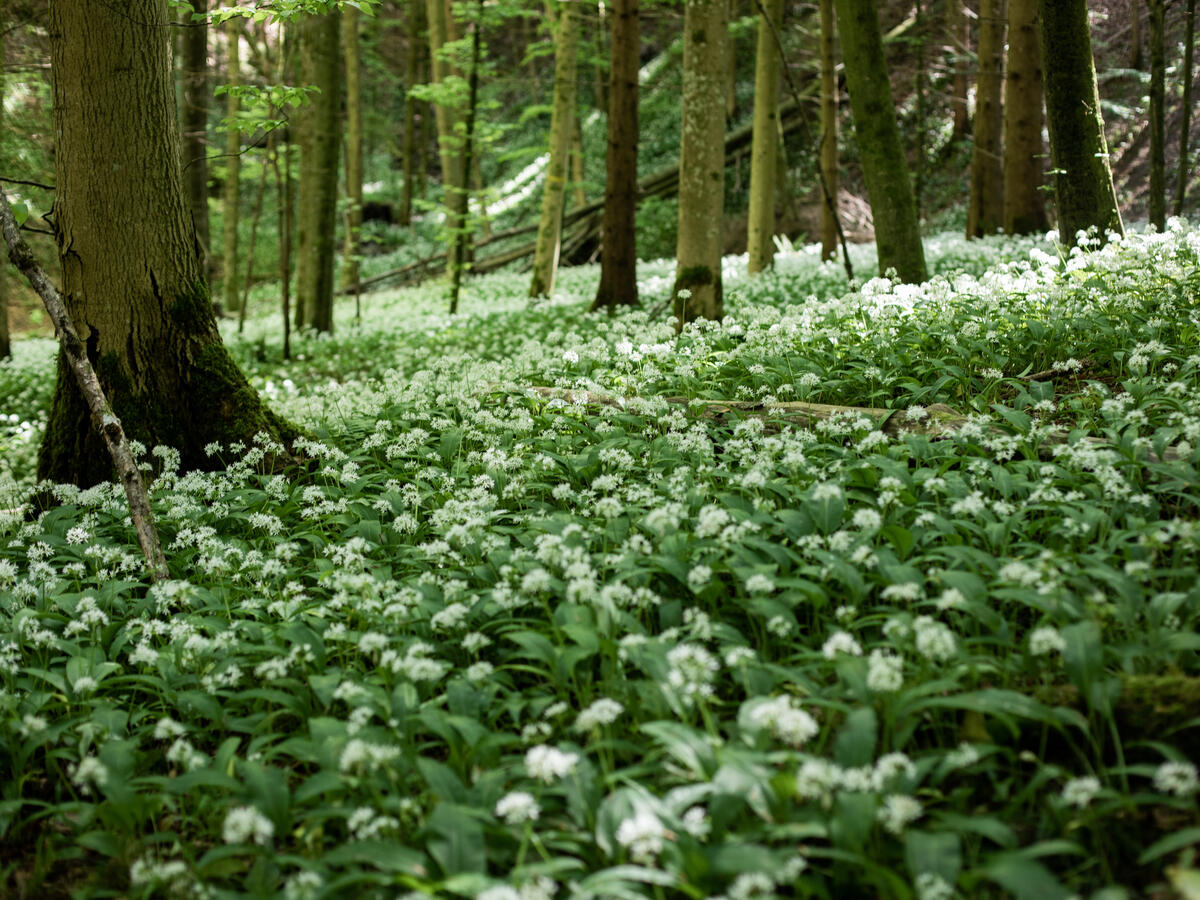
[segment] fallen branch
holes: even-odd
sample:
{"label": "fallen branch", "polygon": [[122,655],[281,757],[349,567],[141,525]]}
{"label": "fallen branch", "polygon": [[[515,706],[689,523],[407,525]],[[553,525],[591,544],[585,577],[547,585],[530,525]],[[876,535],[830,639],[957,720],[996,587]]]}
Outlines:
{"label": "fallen branch", "polygon": [[9,249],[9,257],[39,295],[54,325],[61,347],[89,408],[93,424],[104,438],[130,506],[131,518],[153,581],[170,577],[155,526],[147,492],[119,419],[113,413],[104,395],[94,370],[58,291],[36,261],[31,250],[21,235],[6,196],[0,190],[0,226]]}

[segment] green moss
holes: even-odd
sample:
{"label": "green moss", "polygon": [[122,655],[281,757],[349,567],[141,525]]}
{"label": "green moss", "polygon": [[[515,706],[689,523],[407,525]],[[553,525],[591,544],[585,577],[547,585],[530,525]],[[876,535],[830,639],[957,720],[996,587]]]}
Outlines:
{"label": "green moss", "polygon": [[214,323],[209,286],[205,280],[199,279],[188,288],[184,289],[168,307],[167,312],[172,321],[186,333],[196,335],[208,333],[213,329]]}
{"label": "green moss", "polygon": [[709,285],[714,282],[713,270],[709,266],[698,265],[682,269],[677,276],[674,287],[675,294],[684,289],[692,290],[698,287]]}

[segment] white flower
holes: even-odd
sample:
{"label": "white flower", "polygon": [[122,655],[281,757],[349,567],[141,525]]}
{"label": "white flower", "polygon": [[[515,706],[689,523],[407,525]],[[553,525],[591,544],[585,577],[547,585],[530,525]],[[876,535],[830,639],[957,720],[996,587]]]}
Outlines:
{"label": "white flower", "polygon": [[85,756],[71,771],[71,779],[84,795],[90,795],[93,787],[101,788],[108,782],[109,772],[106,766],[97,758],[93,756]]}
{"label": "white flower", "polygon": [[748,593],[754,594],[758,593],[765,594],[771,593],[775,590],[776,586],[773,580],[767,575],[759,573],[752,575],[746,579],[745,586]]}
{"label": "white flower", "polygon": [[882,515],[874,509],[866,508],[855,510],[852,520],[854,527],[866,532],[876,532],[882,527]]}
{"label": "white flower", "polygon": [[633,859],[646,862],[651,861],[661,853],[666,830],[660,820],[651,812],[641,808],[633,818],[623,820],[618,827],[616,837],[618,844],[628,849]]}
{"label": "white flower", "polygon": [[928,616],[920,616],[913,623],[917,653],[930,660],[939,661],[951,658],[956,653],[956,642],[953,632],[944,624]]}
{"label": "white flower", "polygon": [[868,664],[867,685],[868,689],[877,693],[884,693],[898,691],[903,685],[903,658],[898,655],[878,649],[871,651]]}
{"label": "white flower", "polygon": [[877,811],[876,818],[887,831],[895,835],[901,835],[907,826],[921,816],[923,812],[923,808],[920,802],[914,798],[906,795],[892,794],[885,798],[882,805]]}
{"label": "white flower", "polygon": [[1056,628],[1049,626],[1043,626],[1032,631],[1029,636],[1029,652],[1034,656],[1045,656],[1054,653],[1062,653],[1066,648],[1066,643]]}
{"label": "white flower", "polygon": [[822,647],[822,653],[825,658],[832,660],[839,654],[845,654],[855,656],[861,656],[863,652],[861,646],[848,632],[838,631],[829,637]]}
{"label": "white flower", "polygon": [[702,564],[696,564],[689,572],[687,578],[688,584],[692,591],[697,592],[701,590],[711,581],[713,574],[713,570],[709,566]]}
{"label": "white flower", "polygon": [[820,732],[816,721],[810,714],[794,705],[791,697],[780,696],[754,707],[749,717],[751,723],[758,728],[769,728],[775,737],[794,747],[799,747]]}
{"label": "white flower", "polygon": [[1091,776],[1084,776],[1068,780],[1061,791],[1061,799],[1067,805],[1081,809],[1086,808],[1101,790],[1101,784],[1098,778]]}
{"label": "white flower", "polygon": [[954,886],[941,876],[931,872],[922,872],[917,877],[914,884],[917,900],[951,900],[954,896]]}
{"label": "white flower", "polygon": [[708,837],[711,831],[711,824],[706,809],[700,806],[696,806],[688,809],[682,817],[682,825],[685,831],[697,839],[703,841]]}
{"label": "white flower", "polygon": [[872,773],[872,779],[875,790],[882,791],[895,779],[900,778],[911,780],[916,778],[917,771],[915,766],[907,755],[901,752],[893,752],[884,755],[877,760]]}
{"label": "white flower", "polygon": [[579,714],[574,725],[575,730],[585,732],[593,730],[610,724],[618,718],[624,710],[623,706],[616,701],[608,698],[599,698]]}
{"label": "white flower", "polygon": [[255,808],[247,805],[229,810],[225,818],[222,831],[223,839],[227,844],[241,844],[251,842],[266,846],[274,836],[274,823]]}
{"label": "white flower", "polygon": [[514,791],[507,794],[498,801],[495,808],[495,815],[505,820],[506,824],[513,825],[537,820],[540,814],[540,808],[536,800],[531,794],[521,791]]}
{"label": "white flower", "polygon": [[524,759],[525,768],[531,777],[548,784],[564,777],[573,769],[579,760],[579,755],[571,752],[565,752],[548,745],[540,745],[529,748]]}
{"label": "white flower", "polygon": [[720,667],[719,661],[705,648],[698,644],[683,643],[676,646],[668,654],[667,658],[670,668],[668,672],[667,683],[681,698],[687,704],[691,704],[697,698],[707,698],[713,694],[712,682]]}
{"label": "white flower", "polygon": [[1153,777],[1155,789],[1162,793],[1166,793],[1178,797],[1185,797],[1196,793],[1200,785],[1197,772],[1197,768],[1194,764],[1186,762],[1163,762],[1156,770]]}

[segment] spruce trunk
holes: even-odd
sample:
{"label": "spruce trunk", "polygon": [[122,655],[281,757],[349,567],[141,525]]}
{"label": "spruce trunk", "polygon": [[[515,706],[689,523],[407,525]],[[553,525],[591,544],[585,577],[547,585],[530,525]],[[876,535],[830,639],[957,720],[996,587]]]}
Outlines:
{"label": "spruce trunk", "polygon": [[1149,110],[1150,160],[1148,213],[1149,221],[1160,233],[1165,229],[1166,209],[1165,146],[1165,69],[1164,24],[1164,0],[1148,0],[1149,18],[1149,49],[1150,61]]}
{"label": "spruce trunk", "polygon": [[[207,66],[208,35],[207,14],[207,0],[192,0],[190,12],[185,12],[181,56],[182,104],[181,115],[183,176],[186,195],[199,241],[205,253],[206,276],[212,280],[212,251],[208,202],[207,138],[209,93]],[[201,16],[197,21],[192,15]]]}
{"label": "spruce trunk", "polygon": [[1096,227],[1102,243],[1108,230],[1124,234],[1115,194],[1104,133],[1091,44],[1087,0],[1039,0],[1042,47],[1054,49],[1044,57],[1046,115],[1055,180],[1055,191],[1060,237],[1065,244],[1075,245],[1077,231]]}
{"label": "spruce trunk", "polygon": [[836,10],[855,129],[874,223],[880,274],[893,267],[903,282],[921,283],[927,277],[917,211],[900,138],[882,42],[875,0],[836,0]]}
{"label": "spruce trunk", "polygon": [[838,165],[837,141],[838,137],[838,92],[836,74],[835,39],[835,24],[833,0],[819,0],[820,42],[820,96],[821,118],[820,173],[822,180],[821,230],[822,260],[830,260],[836,258],[838,243],[837,223]]}
{"label": "spruce trunk", "polygon": [[345,172],[347,201],[345,242],[343,255],[342,284],[346,287],[359,283],[359,235],[362,223],[363,176],[363,115],[360,73],[359,30],[360,12],[352,6],[346,6],[342,13],[342,37],[345,55],[346,150]]}
{"label": "spruce trunk", "polygon": [[311,95],[301,117],[300,134],[301,151],[298,208],[297,325],[332,333],[336,212],[338,196],[338,162],[340,150],[340,112],[339,21],[336,13],[306,17],[300,25],[301,83],[315,85],[321,90]]}
{"label": "spruce trunk", "polygon": [[[444,196],[443,200],[451,233],[451,249],[448,255],[448,271],[453,275],[455,260],[454,248],[460,228],[465,220],[467,193],[467,181],[464,167],[462,142],[458,134],[459,110],[445,103],[434,103]],[[442,57],[442,47],[452,39],[451,22],[444,0],[427,0],[427,20],[430,54],[430,66],[433,84],[442,85],[452,73],[451,65]]]}
{"label": "spruce trunk", "polygon": [[778,118],[780,67],[781,63],[775,33],[780,27],[783,8],[783,0],[761,0],[757,38],[748,227],[748,274],[754,274],[770,266],[774,258],[776,151],[778,144]]}
{"label": "spruce trunk", "polygon": [[970,175],[969,204],[966,232],[967,239],[995,234],[1003,225],[1003,158],[1001,152],[1003,113],[1001,102],[1003,79],[1005,16],[1005,0],[981,0],[979,17],[978,72],[976,87],[976,109],[973,133],[974,139]]}
{"label": "spruce trunk", "polygon": [[638,89],[640,29],[639,0],[615,0],[611,14],[610,66],[605,199],[604,204],[600,279],[593,309],[637,304],[636,264],[637,260],[635,220],[637,196]]}
{"label": "spruce trunk", "polygon": [[1192,107],[1192,92],[1194,53],[1195,13],[1196,0],[1187,0],[1185,19],[1185,52],[1183,64],[1183,86],[1177,180],[1173,211],[1176,216],[1182,215],[1190,172],[1189,155],[1189,136]]}
{"label": "spruce trunk", "polygon": [[970,130],[968,103],[969,82],[967,64],[970,51],[970,22],[966,12],[966,0],[947,0],[946,18],[947,42],[952,70],[951,99],[953,121],[951,143],[965,139]]}
{"label": "spruce trunk", "polygon": [[555,71],[552,114],[549,141],[549,158],[542,201],[529,297],[552,296],[561,245],[561,226],[573,123],[575,115],[575,99],[577,60],[578,0],[562,0],[556,39]]}
{"label": "spruce trunk", "polygon": [[227,45],[227,79],[230,89],[226,96],[226,119],[225,178],[223,188],[223,208],[224,212],[222,265],[223,305],[226,312],[238,311],[240,303],[237,260],[240,187],[240,166],[241,136],[237,124],[239,101],[236,89],[240,83],[240,35],[242,20],[237,16],[225,22]]}
{"label": "spruce trunk", "polygon": [[673,307],[677,328],[696,318],[719,320],[723,314],[723,290],[721,264],[723,231],[726,58],[728,38],[727,0],[686,0],[684,28],[682,118],[679,181],[677,252],[677,273],[673,293]]}
{"label": "spruce trunk", "polygon": [[[63,297],[108,399],[130,438],[152,447],[163,443],[179,450],[183,469],[210,467],[215,461],[204,449],[210,443],[250,442],[259,431],[278,438],[295,434],[265,407],[226,352],[216,329],[198,242],[183,188],[168,35],[167,0],[131,0],[120,8],[94,0],[56,0],[49,5],[56,172],[55,227],[63,273]],[[89,408],[63,356],[37,468],[39,478],[90,485],[110,478],[113,468],[103,439],[91,425]]]}
{"label": "spruce trunk", "polygon": [[425,12],[425,0],[410,0],[408,10],[408,36],[402,154],[403,183],[399,224],[407,226],[411,223],[416,160],[417,102],[410,90],[418,83],[419,71],[419,50]]}
{"label": "spruce trunk", "polygon": [[[0,253],[0,360],[11,356],[10,333],[8,320],[7,253]],[[5,10],[0,7],[0,134],[4,133],[5,63],[6,19]]]}
{"label": "spruce trunk", "polygon": [[1037,19],[1037,0],[1008,0],[1009,45],[1005,87],[1004,122],[1004,194],[1003,215],[1004,229],[1007,234],[1044,233],[1048,225],[1042,194],[1043,174],[1043,93],[1041,51]]}

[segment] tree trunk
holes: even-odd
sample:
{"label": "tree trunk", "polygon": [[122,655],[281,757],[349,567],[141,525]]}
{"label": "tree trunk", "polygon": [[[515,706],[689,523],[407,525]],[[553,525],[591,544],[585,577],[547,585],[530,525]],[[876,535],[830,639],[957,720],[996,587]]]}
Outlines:
{"label": "tree trunk", "polygon": [[578,0],[562,0],[555,45],[556,49],[552,115],[549,142],[549,155],[529,297],[552,296],[561,245],[561,227],[572,126],[575,115],[575,97],[577,60]]}
{"label": "tree trunk", "polygon": [[408,45],[406,67],[405,101],[402,146],[403,183],[399,224],[407,226],[411,223],[414,188],[416,153],[416,101],[410,90],[418,83],[419,71],[419,48],[421,44],[421,34],[425,12],[425,0],[410,0],[408,11]]}
{"label": "tree trunk", "polygon": [[585,187],[585,173],[582,125],[579,115],[575,115],[573,123],[570,160],[570,179],[572,191],[572,202],[575,207],[581,207],[587,205],[587,199]]}
{"label": "tree trunk", "polygon": [[471,59],[466,116],[463,140],[462,163],[464,175],[463,205],[461,214],[455,222],[453,250],[452,278],[449,311],[451,315],[457,314],[462,278],[467,266],[473,256],[472,237],[467,221],[470,199],[465,182],[474,165],[475,141],[475,128],[478,100],[478,88],[481,53],[481,31],[483,23],[484,0],[477,0],[475,19],[472,24]]}
{"label": "tree trunk", "polygon": [[1061,241],[1074,246],[1077,231],[1095,226],[1103,243],[1107,229],[1124,234],[1115,194],[1104,133],[1089,30],[1087,0],[1039,0],[1042,46],[1054,49],[1044,57],[1046,115],[1055,180],[1055,191]]}
{"label": "tree trunk", "polygon": [[333,296],[336,214],[338,195],[338,160],[340,149],[340,112],[339,21],[336,13],[303,18],[300,25],[301,83],[315,85],[321,90],[311,95],[301,117],[300,128],[301,159],[299,181],[298,226],[297,324],[325,332],[333,331]]}
{"label": "tree trunk", "polygon": [[237,269],[241,135],[237,125],[239,101],[235,88],[240,85],[240,36],[242,21],[239,16],[226,20],[225,29],[227,41],[227,79],[230,90],[227,94],[226,112],[227,122],[225,157],[225,178],[223,188],[223,207],[224,213],[222,275],[224,306],[226,312],[237,312],[240,302]]}
{"label": "tree trunk", "polygon": [[677,246],[677,271],[673,294],[673,307],[677,328],[696,318],[719,320],[723,314],[722,253],[724,186],[724,153],[726,57],[728,39],[727,0],[688,0],[685,8],[682,107]]}
{"label": "tree trunk", "polygon": [[1148,214],[1150,223],[1160,232],[1164,231],[1166,215],[1165,140],[1165,67],[1164,26],[1164,0],[1148,0],[1149,18],[1149,46],[1151,75],[1149,90],[1149,114],[1150,160]]}
{"label": "tree trunk", "polygon": [[966,8],[966,0],[948,0],[946,14],[947,41],[953,73],[951,92],[951,100],[953,120],[951,142],[955,143],[965,139],[970,129],[970,121],[968,103],[969,82],[967,61],[970,53],[970,24]]}
{"label": "tree trunk", "polygon": [[903,282],[921,283],[927,277],[917,212],[901,143],[880,32],[875,0],[836,0],[836,9],[855,130],[873,217],[880,274],[893,267]]}
{"label": "tree trunk", "polygon": [[1190,172],[1189,155],[1189,136],[1192,107],[1192,92],[1194,53],[1195,13],[1196,0],[1187,0],[1185,24],[1185,51],[1183,67],[1183,89],[1181,115],[1179,155],[1176,190],[1173,209],[1173,214],[1177,216],[1182,215]]}
{"label": "tree trunk", "polygon": [[[209,92],[207,68],[208,32],[207,17],[207,0],[192,0],[191,12],[184,12],[184,20],[187,24],[182,30],[181,76],[182,84],[181,126],[182,130],[182,160],[185,191],[198,239],[205,253],[206,275],[210,281],[213,274],[208,199],[207,139]],[[197,21],[192,18],[193,14],[204,17]]]}
{"label": "tree trunk", "polygon": [[[0,256],[0,359],[8,358],[11,354],[10,335],[8,319],[7,254],[3,252]],[[0,7],[0,134],[4,133],[5,66],[6,60],[5,46],[6,40],[6,10]]]}
{"label": "tree trunk", "polygon": [[778,114],[780,69],[781,63],[775,33],[780,27],[783,10],[783,0],[761,0],[757,38],[748,227],[748,274],[755,274],[772,265],[774,254],[776,151],[778,144]]}
{"label": "tree trunk", "polygon": [[1141,35],[1141,0],[1129,0],[1131,29],[1130,45],[1129,68],[1140,71],[1144,65]]}
{"label": "tree trunk", "polygon": [[978,72],[976,87],[976,112],[973,132],[974,138],[970,177],[969,205],[966,229],[967,239],[995,234],[1003,225],[1003,159],[1001,152],[1003,117],[1001,98],[1003,79],[1005,16],[1005,0],[980,0]]}
{"label": "tree trunk", "polygon": [[[168,37],[167,0],[131,0],[120,9],[99,0],[56,0],[49,5],[56,172],[55,226],[63,273],[63,294],[70,314],[111,405],[130,437],[150,447],[163,443],[179,450],[184,470],[212,466],[215,460],[204,451],[209,442],[250,442],[260,430],[285,440],[296,433],[266,408],[225,351],[216,328],[198,244],[183,189]],[[58,378],[39,459],[38,478],[88,485],[110,478],[113,469],[101,436],[90,426],[89,409],[64,359],[60,356]]]}
{"label": "tree trunk", "polygon": [[637,197],[638,80],[640,40],[639,0],[615,0],[611,14],[609,97],[607,132],[606,178],[600,279],[593,309],[605,308],[612,309],[619,305],[637,305],[635,216]]}
{"label": "tree trunk", "polygon": [[[452,251],[449,255],[449,267],[452,278],[456,255],[452,249],[465,216],[467,179],[463,164],[462,142],[457,133],[459,111],[446,103],[434,103],[437,128],[446,215],[450,226]],[[432,82],[437,85],[443,85],[452,73],[451,65],[441,55],[442,47],[452,39],[451,20],[444,0],[427,0],[427,16]]]}
{"label": "tree trunk", "polygon": [[837,141],[838,137],[838,92],[836,75],[835,38],[835,24],[833,0],[819,0],[820,42],[820,101],[821,115],[820,176],[823,180],[821,214],[822,260],[830,260],[836,258],[838,242],[837,225],[838,163]]}
{"label": "tree trunk", "polygon": [[1004,230],[1008,234],[1044,233],[1048,225],[1041,189],[1043,182],[1043,88],[1041,53],[1037,19],[1037,0],[1008,0],[1009,45],[1005,87],[1004,120],[1004,192],[1003,215]]}
{"label": "tree trunk", "polygon": [[359,46],[359,10],[347,5],[342,12],[342,36],[345,58],[345,88],[347,153],[345,167],[347,201],[345,242],[343,257],[342,286],[355,285],[359,280],[359,234],[362,223],[363,171],[363,116]]}

